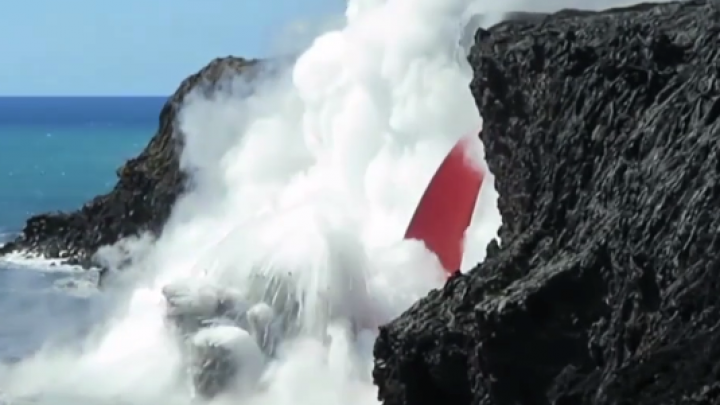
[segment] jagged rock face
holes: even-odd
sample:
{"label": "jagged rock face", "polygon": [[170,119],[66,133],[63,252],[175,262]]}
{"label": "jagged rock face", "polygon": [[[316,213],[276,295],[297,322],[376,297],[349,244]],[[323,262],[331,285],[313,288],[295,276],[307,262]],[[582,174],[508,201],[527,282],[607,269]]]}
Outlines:
{"label": "jagged rock face", "polygon": [[563,12],[538,21],[510,21],[478,33],[470,58],[475,74],[471,87],[485,124],[481,135],[500,195],[499,208],[505,221],[499,233],[504,245],[490,244],[487,259],[468,275],[452,278],[442,290],[432,292],[398,319],[383,327],[376,343],[374,377],[385,405],[676,404],[717,403],[720,397],[720,257],[714,253],[720,249],[720,70],[720,11],[714,2],[695,1],[680,4],[644,5],[598,13]]}
{"label": "jagged rock face", "polygon": [[18,250],[27,250],[53,258],[66,258],[73,262],[89,265],[89,260],[99,247],[113,243],[124,237],[138,234],[144,231],[159,232],[170,215],[171,208],[186,185],[186,175],[180,170],[179,155],[182,145],[182,138],[177,119],[185,97],[193,91],[213,92],[225,84],[228,78],[239,74],[248,76],[255,73],[253,68],[259,61],[232,57],[215,59],[199,72],[185,79],[161,111],[157,132],[144,150],[136,157],[128,161],[117,171],[118,181],[113,190],[107,194],[96,197],[77,211],[69,213],[46,213],[29,218],[20,238],[0,248],[0,256]]}

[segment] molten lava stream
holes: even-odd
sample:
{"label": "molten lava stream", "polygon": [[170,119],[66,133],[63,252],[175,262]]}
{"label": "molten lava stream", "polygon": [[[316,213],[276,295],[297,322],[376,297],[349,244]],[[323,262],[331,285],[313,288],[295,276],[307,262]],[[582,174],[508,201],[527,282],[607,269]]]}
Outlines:
{"label": "molten lava stream", "polygon": [[461,138],[444,160],[431,180],[418,205],[405,235],[405,239],[415,239],[423,241],[428,249],[437,255],[448,276],[460,270],[464,251],[463,244],[465,233],[470,224],[477,199],[485,176],[482,170],[472,162],[470,152],[473,142],[480,142],[476,135]]}

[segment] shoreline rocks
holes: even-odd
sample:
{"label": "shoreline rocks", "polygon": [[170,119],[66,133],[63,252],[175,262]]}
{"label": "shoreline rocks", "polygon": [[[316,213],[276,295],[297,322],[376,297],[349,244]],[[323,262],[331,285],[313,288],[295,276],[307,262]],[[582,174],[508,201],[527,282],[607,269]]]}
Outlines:
{"label": "shoreline rocks", "polygon": [[499,232],[504,245],[490,244],[486,260],[468,274],[451,278],[443,289],[432,292],[391,323],[382,327],[375,348],[374,378],[384,405],[446,405],[707,404],[720,402],[720,260],[715,253],[720,247],[720,19],[720,6],[711,0],[677,3],[645,4],[602,12],[561,12],[537,21],[512,21],[479,31],[469,59],[476,75],[471,87],[485,124],[482,133],[488,164],[495,176],[504,223]]}
{"label": "shoreline rocks", "polygon": [[198,72],[185,79],[173,95],[168,100],[160,113],[157,132],[143,151],[136,157],[129,160],[117,170],[118,181],[111,192],[96,197],[74,212],[62,212],[44,213],[30,217],[19,236],[0,247],[0,256],[15,252],[27,252],[53,259],[67,259],[67,263],[90,267],[95,266],[93,256],[100,247],[112,244],[125,237],[138,235],[146,231],[156,235],[169,217],[172,206],[184,189],[186,177],[179,167],[179,152],[182,147],[182,138],[177,127],[177,118],[185,97],[193,91],[211,92],[220,88],[229,80],[238,75],[253,75],[259,61],[225,56],[214,60]]}

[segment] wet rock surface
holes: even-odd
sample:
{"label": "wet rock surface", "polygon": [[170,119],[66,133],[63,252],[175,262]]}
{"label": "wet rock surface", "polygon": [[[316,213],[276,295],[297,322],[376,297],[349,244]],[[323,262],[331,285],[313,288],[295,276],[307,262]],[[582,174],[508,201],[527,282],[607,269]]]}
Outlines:
{"label": "wet rock surface", "polygon": [[239,74],[251,78],[255,70],[250,68],[257,65],[257,61],[231,57],[217,58],[197,73],[184,80],[172,97],[170,97],[160,113],[157,131],[145,149],[136,157],[128,161],[117,170],[118,181],[112,191],[94,198],[75,212],[44,213],[29,218],[20,236],[0,248],[0,255],[21,251],[29,252],[51,258],[66,258],[69,263],[78,264],[88,267],[93,265],[92,257],[100,247],[114,243],[124,237],[137,235],[145,231],[155,234],[160,231],[170,214],[171,207],[186,186],[186,174],[180,169],[179,158],[183,138],[178,125],[178,117],[185,98],[193,91],[210,93],[226,86],[231,78]]}
{"label": "wet rock surface", "polygon": [[376,363],[374,377],[385,405],[533,404],[707,404],[720,402],[720,246],[720,80],[720,13],[716,2],[695,1],[660,5],[646,4],[599,13],[566,11],[535,21],[513,20],[479,32],[470,59],[476,76],[471,86],[484,121],[482,134],[489,166],[495,174],[504,224],[500,231],[502,246],[490,244],[486,261],[467,275],[455,277],[382,329],[375,347]]}

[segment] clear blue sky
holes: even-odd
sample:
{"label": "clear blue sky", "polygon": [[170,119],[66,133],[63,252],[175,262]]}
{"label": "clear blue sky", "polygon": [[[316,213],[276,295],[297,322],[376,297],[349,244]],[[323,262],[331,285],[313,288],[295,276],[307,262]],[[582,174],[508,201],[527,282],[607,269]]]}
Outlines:
{"label": "clear blue sky", "polygon": [[258,57],[275,54],[303,35],[280,35],[301,24],[311,31],[332,17],[340,15],[344,7],[344,0],[0,0],[0,95],[170,95],[183,78],[196,71],[217,56],[235,55],[249,57]]}

